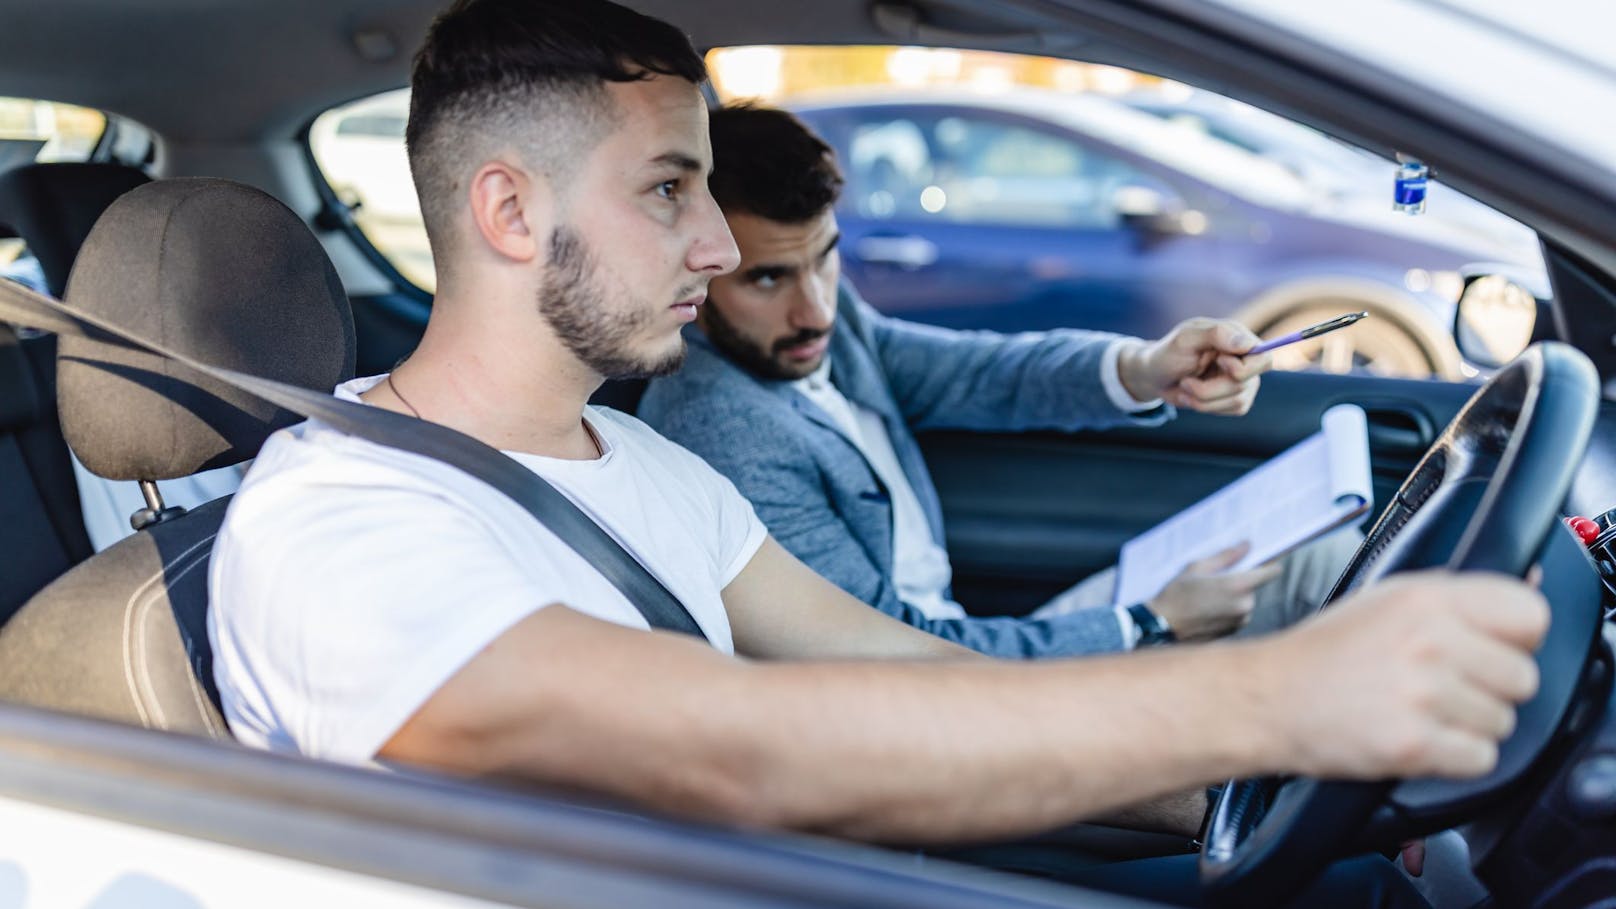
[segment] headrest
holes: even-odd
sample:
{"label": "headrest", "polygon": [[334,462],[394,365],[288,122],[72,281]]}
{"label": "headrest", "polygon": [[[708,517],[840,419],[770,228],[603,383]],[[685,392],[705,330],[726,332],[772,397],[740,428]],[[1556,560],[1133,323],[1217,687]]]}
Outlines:
{"label": "headrest", "polygon": [[22,238],[41,265],[50,295],[62,297],[74,260],[95,222],[111,203],[126,192],[150,181],[142,171],[125,165],[97,163],[52,163],[26,165],[0,173],[0,220]]}
{"label": "headrest", "polygon": [[41,411],[38,389],[18,336],[9,326],[0,323],[0,432],[12,431],[31,425],[40,419]]}
{"label": "headrest", "polygon": [[[351,376],[355,361],[355,338],[351,310],[337,274],[316,238],[294,212],[260,190],[218,179],[190,178],[149,183],[123,196],[109,208],[87,238],[67,289],[66,304],[106,318],[147,340],[209,364],[326,392]],[[164,480],[251,459],[270,433],[303,418],[159,357],[81,338],[62,337],[58,361],[58,392],[64,436],[87,469],[106,478]]]}

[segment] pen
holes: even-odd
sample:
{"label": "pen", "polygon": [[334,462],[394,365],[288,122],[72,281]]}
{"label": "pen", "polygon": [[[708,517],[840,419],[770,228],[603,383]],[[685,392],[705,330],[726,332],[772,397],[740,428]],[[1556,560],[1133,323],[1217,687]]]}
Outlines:
{"label": "pen", "polygon": [[1366,310],[1340,316],[1264,342],[1254,347],[1241,356],[1248,356],[1263,353],[1287,345],[1312,338],[1353,324],[1370,315]]}

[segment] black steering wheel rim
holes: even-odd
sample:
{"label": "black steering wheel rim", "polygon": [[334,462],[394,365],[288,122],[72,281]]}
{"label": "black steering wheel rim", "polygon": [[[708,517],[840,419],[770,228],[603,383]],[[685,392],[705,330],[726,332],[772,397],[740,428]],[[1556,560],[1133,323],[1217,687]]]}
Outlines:
{"label": "black steering wheel rim", "polygon": [[[1326,602],[1397,571],[1436,567],[1524,575],[1536,559],[1555,524],[1592,431],[1599,395],[1598,376],[1586,357],[1567,345],[1549,342],[1533,346],[1479,389],[1425,454],[1367,536]],[[1359,830],[1387,799],[1397,781],[1347,782],[1267,779],[1230,781],[1211,814],[1200,864],[1203,886],[1209,899],[1228,905],[1276,905],[1288,898],[1336,857],[1347,854]],[[1540,672],[1580,672],[1580,667],[1545,666],[1540,658]],[[1536,734],[1522,727],[1514,737]]]}

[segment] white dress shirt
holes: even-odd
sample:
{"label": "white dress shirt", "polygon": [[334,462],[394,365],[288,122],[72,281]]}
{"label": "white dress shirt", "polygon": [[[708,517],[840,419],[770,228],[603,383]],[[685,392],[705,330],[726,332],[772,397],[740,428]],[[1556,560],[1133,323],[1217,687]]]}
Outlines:
{"label": "white dress shirt", "polygon": [[794,383],[795,388],[832,418],[847,438],[858,448],[887,489],[893,509],[893,580],[900,598],[932,619],[965,618],[964,608],[944,595],[951,581],[951,567],[946,551],[934,538],[926,516],[900,464],[882,417],[870,408],[849,401],[830,381],[830,360],[828,356],[814,373]]}
{"label": "white dress shirt", "polygon": [[[962,606],[945,595],[953,575],[946,550],[933,536],[926,515],[900,463],[880,413],[847,399],[830,381],[831,363],[828,356],[812,374],[793,383],[793,387],[833,419],[842,432],[859,450],[888,491],[893,509],[893,581],[900,599],[920,610],[928,619],[959,619],[968,616]],[[1108,346],[1101,360],[1101,384],[1110,401],[1124,412],[1140,412],[1160,406],[1160,401],[1139,401],[1129,394],[1120,379],[1118,363],[1123,345],[1141,343],[1135,339],[1119,339]],[[1131,649],[1137,642],[1138,632],[1123,606],[1116,610],[1125,645]]]}

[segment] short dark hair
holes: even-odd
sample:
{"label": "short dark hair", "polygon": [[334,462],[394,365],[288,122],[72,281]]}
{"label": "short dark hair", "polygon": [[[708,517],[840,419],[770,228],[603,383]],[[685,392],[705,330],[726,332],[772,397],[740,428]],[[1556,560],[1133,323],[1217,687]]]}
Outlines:
{"label": "short dark hair", "polygon": [[831,148],[798,118],[786,111],[740,102],[712,112],[709,123],[715,168],[708,184],[722,210],[747,212],[780,223],[797,224],[813,219],[836,203],[844,181]]}
{"label": "short dark hair", "polygon": [[[562,166],[602,136],[601,122],[612,120],[603,93],[607,82],[632,82],[659,73],[699,84],[707,80],[706,66],[686,35],[673,26],[607,0],[458,0],[435,20],[414,59],[406,145],[429,233],[444,217],[459,183],[453,177],[456,165],[465,166],[472,145],[492,129],[508,140],[511,132],[525,129],[554,152],[549,165]],[[535,110],[578,114],[572,123],[536,122]]]}

